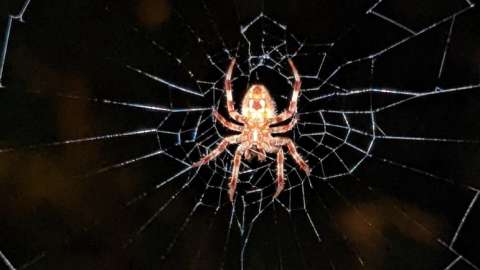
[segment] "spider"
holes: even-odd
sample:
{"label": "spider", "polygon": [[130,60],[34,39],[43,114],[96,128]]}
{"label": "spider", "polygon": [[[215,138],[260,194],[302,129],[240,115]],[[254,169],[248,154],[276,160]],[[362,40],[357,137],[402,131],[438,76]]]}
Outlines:
{"label": "spider", "polygon": [[[213,110],[213,115],[215,119],[228,129],[233,131],[240,132],[240,134],[225,137],[214,150],[204,156],[198,161],[192,164],[192,167],[197,167],[207,163],[219,155],[231,144],[238,144],[232,163],[233,164],[231,177],[229,183],[228,193],[230,201],[233,201],[238,179],[239,170],[242,156],[247,160],[257,157],[258,161],[265,161],[267,153],[276,153],[276,158],[277,164],[276,191],[272,198],[276,198],[281,193],[285,186],[284,167],[284,152],[282,147],[286,146],[290,154],[301,169],[309,176],[310,171],[309,167],[299,154],[293,141],[287,137],[273,137],[272,134],[284,133],[292,129],[296,125],[297,119],[295,116],[297,109],[297,102],[300,91],[301,83],[299,74],[292,60],[288,58],[288,62],[294,75],[293,93],[288,108],[281,113],[277,114],[274,100],[272,98],[268,89],[263,84],[254,84],[250,86],[242,100],[241,113],[235,110],[232,93],[232,81],[231,79],[236,60],[234,57],[230,62],[225,78],[224,85],[226,96],[228,113],[230,117],[241,125],[227,120],[215,110]],[[291,119],[288,124],[272,127],[271,126],[285,121]]]}

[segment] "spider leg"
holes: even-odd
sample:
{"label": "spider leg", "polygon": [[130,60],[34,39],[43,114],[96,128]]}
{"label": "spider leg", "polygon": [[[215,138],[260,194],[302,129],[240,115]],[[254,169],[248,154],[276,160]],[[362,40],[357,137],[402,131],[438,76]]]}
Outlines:
{"label": "spider leg", "polygon": [[284,133],[294,128],[294,127],[297,123],[298,119],[297,118],[293,118],[288,124],[280,126],[269,128],[270,133]]}
{"label": "spider leg", "polygon": [[241,144],[236,150],[235,153],[234,158],[232,162],[232,172],[229,184],[228,195],[231,202],[233,202],[233,199],[235,194],[236,188],[238,181],[238,176],[241,163],[241,158],[243,154],[246,149],[247,148],[245,144]]}
{"label": "spider leg", "polygon": [[239,139],[240,139],[240,135],[234,135],[226,137],[225,137],[218,145],[215,149],[208,154],[203,157],[198,161],[192,164],[192,167],[196,167],[201,166],[207,163],[211,160],[213,159],[223,152],[229,144],[238,143]]}
{"label": "spider leg", "polygon": [[293,158],[294,160],[303,171],[308,175],[309,175],[311,170],[308,165],[298,152],[293,141],[289,138],[283,137],[274,137],[272,142],[276,145],[281,146],[286,145],[288,149],[289,153]]}
{"label": "spider leg", "polygon": [[290,118],[296,113],[297,109],[297,103],[301,88],[301,81],[300,76],[296,67],[291,59],[288,59],[289,64],[292,70],[294,77],[293,91],[289,106],[285,111],[276,116],[271,124],[274,124],[282,122]]}
{"label": "spider leg", "polygon": [[277,184],[275,195],[274,193],[273,198],[276,198],[283,190],[285,185],[284,170],[284,153],[282,148],[281,147],[277,153],[277,171],[276,186]]}
{"label": "spider leg", "polygon": [[227,104],[227,109],[230,117],[236,121],[240,123],[244,123],[244,120],[242,116],[235,110],[232,91],[232,81],[231,79],[236,60],[235,58],[232,58],[225,76],[224,87],[226,92]]}
{"label": "spider leg", "polygon": [[213,110],[213,115],[217,121],[218,121],[226,128],[235,131],[241,132],[243,129],[243,127],[234,123],[231,122],[226,119],[220,114],[215,110]]}

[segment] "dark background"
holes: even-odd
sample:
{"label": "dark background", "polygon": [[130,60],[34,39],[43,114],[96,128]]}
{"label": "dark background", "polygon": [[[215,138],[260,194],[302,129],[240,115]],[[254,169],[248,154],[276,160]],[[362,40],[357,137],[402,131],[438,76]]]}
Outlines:
{"label": "dark background", "polygon": [[[365,12],[375,1],[170,1],[156,0],[116,1],[32,1],[24,15],[25,23],[15,22],[11,34],[0,96],[0,146],[16,150],[0,152],[0,250],[18,269],[222,269],[239,269],[243,240],[236,225],[229,226],[231,206],[226,201],[219,210],[199,209],[185,228],[181,227],[199,198],[204,182],[194,184],[128,246],[128,241],[149,217],[182,185],[181,181],[158,191],[153,191],[158,180],[179,170],[178,164],[158,157],[86,177],[97,169],[154,151],[159,147],[153,135],[136,136],[103,141],[45,147],[51,142],[154,127],[164,118],[164,114],[104,104],[90,99],[112,99],[142,104],[189,106],[211,106],[211,101],[180,94],[126,69],[125,63],[196,90],[195,79],[190,78],[182,67],[188,67],[199,80],[214,80],[218,75],[205,58],[206,54],[217,55],[225,46],[234,50],[241,40],[239,28],[262,12],[288,26],[288,31],[309,43],[334,43],[321,77],[345,62],[383,48],[407,35],[396,27]],[[319,181],[305,192],[308,208],[322,241],[318,242],[302,211],[287,212],[276,203],[268,208],[253,226],[244,258],[245,269],[444,269],[459,255],[464,256],[450,269],[476,269],[480,264],[480,200],[474,204],[454,245],[449,245],[480,185],[479,143],[434,143],[380,140],[375,143],[373,157],[366,159],[353,175],[325,182]],[[442,76],[437,75],[450,25],[449,20],[375,60],[375,73],[364,72],[365,66],[348,67],[331,81],[352,89],[369,87],[431,91],[436,87],[447,88],[480,84],[480,10],[476,7],[456,16]],[[480,139],[480,95],[477,88],[417,99],[376,116],[380,127],[397,136]],[[386,1],[376,11],[418,31],[466,7],[463,1]],[[5,26],[8,15],[17,13],[24,1],[4,1],[0,3],[1,17]],[[382,157],[438,175],[448,180],[437,179],[385,162]],[[299,70],[308,70],[318,62],[303,56],[297,63]],[[146,190],[153,194],[130,207],[125,204]],[[172,52],[185,63],[178,65],[166,52]],[[343,101],[323,106],[348,106]],[[195,41],[199,36],[204,40],[202,47]],[[228,60],[225,56],[219,63],[224,67]],[[310,110],[324,105],[308,104]],[[274,95],[288,94],[279,90]]]}

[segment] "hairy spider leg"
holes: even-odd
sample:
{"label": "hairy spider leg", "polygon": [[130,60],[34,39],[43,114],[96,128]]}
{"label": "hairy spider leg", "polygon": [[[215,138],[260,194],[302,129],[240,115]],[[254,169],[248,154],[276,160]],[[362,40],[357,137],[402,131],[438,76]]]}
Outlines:
{"label": "hairy spider leg", "polygon": [[229,184],[228,195],[231,202],[233,202],[233,200],[235,193],[238,181],[238,176],[241,163],[241,158],[246,149],[250,148],[247,144],[243,143],[238,146],[235,152],[234,158],[232,162],[232,172]]}
{"label": "hairy spider leg", "polygon": [[225,77],[224,86],[226,93],[227,105],[227,109],[230,117],[236,121],[240,123],[244,123],[245,122],[241,114],[235,110],[232,91],[232,83],[231,79],[236,60],[235,58],[232,58],[226,74]]}
{"label": "hairy spider leg", "polygon": [[227,120],[220,114],[215,110],[213,110],[213,115],[217,121],[218,121],[226,128],[235,131],[242,132],[243,128],[243,127]]}
{"label": "hairy spider leg", "polygon": [[309,175],[311,170],[310,169],[308,165],[303,159],[296,149],[295,145],[291,139],[286,137],[274,137],[273,139],[273,143],[277,146],[282,146],[286,145],[288,149],[289,154],[293,157],[294,160],[304,172],[308,175]]}
{"label": "hairy spider leg", "polygon": [[298,119],[297,118],[293,118],[288,124],[280,126],[274,127],[272,127],[269,129],[270,133],[274,134],[275,133],[284,133],[294,128],[297,123]]}
{"label": "hairy spider leg", "polygon": [[285,185],[284,170],[284,153],[282,148],[281,147],[277,153],[277,172],[276,187],[276,191],[272,198],[274,198],[278,197],[278,196],[283,190]]}
{"label": "hairy spider leg", "polygon": [[198,161],[192,164],[192,167],[197,167],[207,163],[211,160],[215,158],[224,151],[229,144],[233,144],[238,143],[240,139],[240,135],[233,135],[231,136],[225,137],[218,145],[215,149],[208,154],[203,157]]}
{"label": "hairy spider leg", "polygon": [[301,81],[300,76],[296,67],[291,59],[288,59],[289,64],[292,70],[294,77],[293,91],[291,99],[288,108],[274,118],[273,122],[270,124],[274,124],[282,122],[290,118],[296,113],[297,109],[297,103],[300,92],[301,86]]}

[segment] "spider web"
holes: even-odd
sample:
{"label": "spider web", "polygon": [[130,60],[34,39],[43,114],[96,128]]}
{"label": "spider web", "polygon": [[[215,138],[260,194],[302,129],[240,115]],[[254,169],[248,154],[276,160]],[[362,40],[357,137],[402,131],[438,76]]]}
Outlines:
{"label": "spider web", "polygon": [[[40,3],[25,1],[16,14],[8,16],[0,66],[0,83],[7,86],[4,96],[14,103],[3,110],[16,112],[12,118],[7,118],[0,153],[7,164],[30,157],[26,165],[45,155],[54,157],[32,169],[32,174],[12,173],[11,181],[5,181],[3,232],[0,237],[0,259],[8,269],[51,269],[75,265],[77,253],[88,258],[87,266],[116,265],[97,255],[107,249],[115,249],[107,258],[125,258],[133,269],[161,267],[185,268],[189,266],[210,269],[265,269],[322,268],[339,269],[412,267],[418,269],[479,269],[476,241],[480,192],[474,163],[478,148],[478,125],[467,116],[475,115],[480,85],[478,71],[466,68],[460,63],[459,40],[468,36],[477,8],[469,1],[439,4],[426,2],[419,6],[382,0],[360,4],[349,20],[339,18],[343,29],[331,37],[322,34],[323,27],[302,28],[264,3],[248,8],[239,3],[220,4],[208,1],[190,5],[176,3],[159,29],[145,27],[128,18],[127,6],[110,2],[68,7],[60,3],[58,9],[73,12],[89,7],[101,18],[91,25],[91,17],[75,17],[79,22],[52,13]],[[236,57],[233,85],[237,108],[248,85],[258,82],[266,85],[276,100],[278,113],[288,106],[293,78],[286,59],[292,58],[302,75],[302,92],[298,105],[299,122],[293,131],[283,136],[291,137],[312,168],[312,174],[307,177],[288,155],[285,164],[286,188],[275,200],[276,157],[269,155],[266,162],[242,161],[237,195],[232,205],[227,198],[227,187],[235,145],[207,165],[194,169],[190,165],[212,149],[230,132],[216,123],[211,114],[213,107],[226,116],[223,85],[226,67],[232,57]],[[59,192],[77,194],[86,210],[73,210],[78,204],[64,201],[63,195],[47,193],[31,203],[34,210],[16,209],[22,200],[23,188],[40,180],[56,187],[55,181],[63,181]],[[35,59],[35,53],[53,55],[49,49],[30,50],[45,34],[54,46],[51,50],[66,49],[77,67],[58,59]],[[56,113],[78,113],[77,106],[90,108],[93,113],[85,122],[66,117],[67,131],[56,132],[55,125],[48,121]],[[70,73],[49,74],[58,69],[86,75],[94,86],[86,87],[74,79],[76,87],[62,79]],[[43,115],[38,126],[22,113]],[[18,225],[27,220],[22,213],[34,214],[32,225]],[[56,30],[71,33],[64,39],[55,38]],[[112,235],[105,244],[99,235],[106,232]],[[52,174],[49,161],[62,168]],[[38,83],[46,76],[55,83]],[[64,24],[49,29],[59,18]],[[46,66],[51,65],[48,72],[36,72]],[[81,123],[92,127],[77,131]],[[43,107],[53,111],[52,116],[42,111]],[[70,210],[78,217],[68,219]],[[128,182],[127,191],[118,188]],[[422,265],[418,263],[418,254],[422,254]],[[62,110],[49,109],[60,104]]]}

